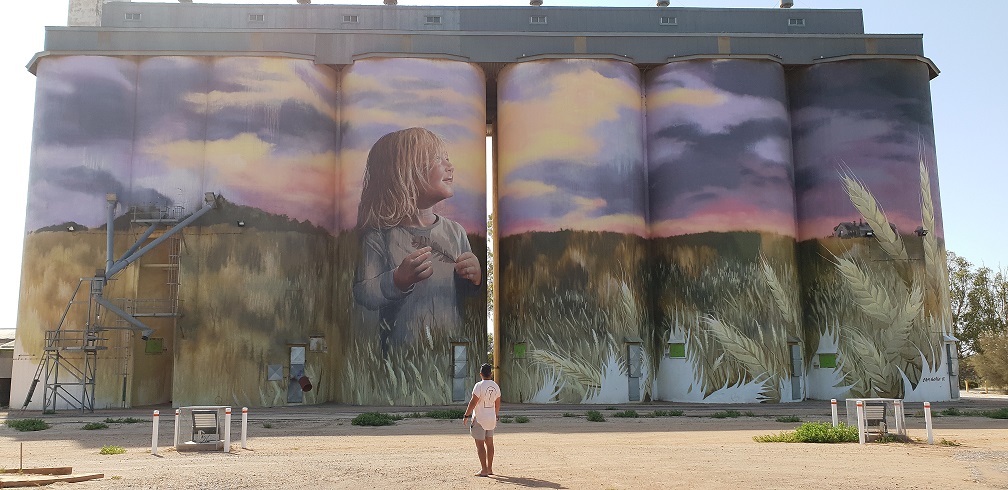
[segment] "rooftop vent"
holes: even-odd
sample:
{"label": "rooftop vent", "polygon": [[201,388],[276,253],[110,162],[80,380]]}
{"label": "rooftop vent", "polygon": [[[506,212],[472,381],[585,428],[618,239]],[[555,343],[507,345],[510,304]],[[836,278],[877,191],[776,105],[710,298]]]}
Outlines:
{"label": "rooftop vent", "polygon": [[311,0],[297,0],[297,3],[302,4],[310,4],[311,2]]}
{"label": "rooftop vent", "polygon": [[543,2],[542,0],[530,0],[530,2],[529,2],[531,6],[542,6]]}
{"label": "rooftop vent", "polygon": [[387,5],[397,5],[397,0],[384,0],[384,4]]}
{"label": "rooftop vent", "polygon": [[780,8],[789,8],[793,7],[794,2],[791,0],[781,0],[780,3]]}
{"label": "rooftop vent", "polygon": [[657,2],[657,6],[660,7],[667,7],[670,5],[670,1],[668,0],[658,0]]}

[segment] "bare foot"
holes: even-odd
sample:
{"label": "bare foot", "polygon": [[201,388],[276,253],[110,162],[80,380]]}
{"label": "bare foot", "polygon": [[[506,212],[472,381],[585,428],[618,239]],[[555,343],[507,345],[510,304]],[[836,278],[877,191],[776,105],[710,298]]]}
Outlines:
{"label": "bare foot", "polygon": [[482,477],[486,477],[489,475],[487,474],[482,473],[478,473],[473,476]]}

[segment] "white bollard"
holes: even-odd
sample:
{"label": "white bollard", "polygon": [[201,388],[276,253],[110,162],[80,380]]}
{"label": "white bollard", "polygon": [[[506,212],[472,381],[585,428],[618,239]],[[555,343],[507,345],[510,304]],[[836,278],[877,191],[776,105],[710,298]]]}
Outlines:
{"label": "white bollard", "polygon": [[173,446],[178,447],[179,432],[180,414],[180,409],[177,408],[175,411],[174,442]]}
{"label": "white bollard", "polygon": [[928,442],[929,446],[934,444],[932,427],[932,422],[931,407],[930,402],[924,402],[924,408],[925,422]]}
{"label": "white bollard", "polygon": [[248,408],[243,406],[242,411],[242,421],[241,444],[241,449],[247,449],[247,432],[248,412]]}
{"label": "white bollard", "polygon": [[838,421],[838,408],[836,399],[831,399],[832,422],[833,427],[837,427],[839,422]]}
{"label": "white bollard", "polygon": [[224,452],[229,454],[230,450],[231,430],[231,408],[228,406],[225,410],[225,420],[224,437],[225,435],[224,444]]}
{"label": "white bollard", "polygon": [[151,455],[157,455],[158,440],[159,418],[159,411],[155,410],[153,413],[152,422],[152,438]]}
{"label": "white bollard", "polygon": [[859,443],[863,445],[866,443],[866,425],[863,401],[857,399],[856,404],[856,409],[857,421],[859,436]]}
{"label": "white bollard", "polygon": [[902,400],[894,400],[894,412],[896,428],[896,433],[899,435],[905,435],[906,431],[905,428],[905,421],[904,416],[903,405]]}

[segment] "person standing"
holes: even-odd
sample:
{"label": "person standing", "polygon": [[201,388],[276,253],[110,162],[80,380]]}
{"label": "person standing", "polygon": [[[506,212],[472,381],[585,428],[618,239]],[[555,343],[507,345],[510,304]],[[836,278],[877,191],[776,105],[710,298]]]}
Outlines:
{"label": "person standing", "polygon": [[492,367],[488,364],[482,364],[480,371],[482,380],[476,383],[472,392],[472,397],[468,405],[462,422],[466,425],[466,420],[472,417],[470,432],[475,441],[477,451],[482,467],[481,471],[475,476],[486,477],[494,474],[492,468],[494,454],[493,433],[499,418],[500,404],[500,386],[491,379],[492,373]]}

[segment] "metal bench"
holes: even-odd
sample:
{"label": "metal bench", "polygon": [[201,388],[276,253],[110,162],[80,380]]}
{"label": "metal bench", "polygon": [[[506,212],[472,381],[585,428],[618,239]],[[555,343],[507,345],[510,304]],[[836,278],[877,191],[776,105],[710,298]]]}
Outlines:
{"label": "metal bench", "polygon": [[192,441],[198,443],[217,442],[219,438],[218,414],[216,410],[192,410],[193,427],[192,434]]}
{"label": "metal bench", "polygon": [[865,427],[867,432],[871,432],[874,425],[876,434],[887,434],[888,430],[886,418],[886,403],[865,403],[864,407]]}

